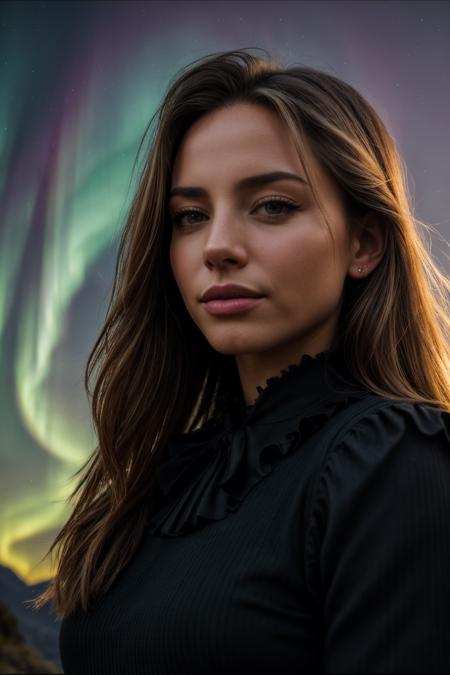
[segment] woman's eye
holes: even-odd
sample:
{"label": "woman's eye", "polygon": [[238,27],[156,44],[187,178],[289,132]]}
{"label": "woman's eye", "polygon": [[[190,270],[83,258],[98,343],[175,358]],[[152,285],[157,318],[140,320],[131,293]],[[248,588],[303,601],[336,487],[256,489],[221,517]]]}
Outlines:
{"label": "woman's eye", "polygon": [[[266,207],[267,205],[271,205],[276,204],[277,208],[274,213],[273,211],[268,213],[266,212],[268,216],[275,216],[283,214],[283,209],[288,213],[295,210],[299,210],[299,206],[293,202],[285,200],[277,199],[270,199],[258,205],[258,209],[262,207]],[[281,211],[279,210],[281,206]]]}
{"label": "woman's eye", "polygon": [[[175,213],[172,218],[172,221],[173,225],[178,226],[181,224],[181,220],[186,217],[191,216],[191,214],[194,214],[201,215],[202,212],[196,210],[190,209],[185,209]],[[188,224],[192,224],[194,223],[190,223]]]}
{"label": "woman's eye", "polygon": [[[269,209],[269,212],[266,211],[265,215],[270,218],[275,218],[288,213],[301,210],[301,207],[295,203],[289,200],[282,199],[276,198],[278,199],[269,199],[257,205],[255,211],[265,207],[274,205],[276,206],[275,213]],[[203,212],[195,209],[183,209],[173,214],[172,221],[173,225],[180,227],[183,218],[190,218],[193,216],[203,215]],[[194,225],[198,223],[198,220],[193,222],[188,221],[188,225]]]}

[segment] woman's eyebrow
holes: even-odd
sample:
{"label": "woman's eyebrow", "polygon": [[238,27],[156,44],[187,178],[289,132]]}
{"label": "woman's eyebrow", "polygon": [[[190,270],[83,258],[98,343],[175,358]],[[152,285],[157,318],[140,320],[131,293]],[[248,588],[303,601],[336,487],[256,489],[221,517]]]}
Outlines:
{"label": "woman's eyebrow", "polygon": [[[249,189],[266,185],[277,181],[286,180],[294,180],[309,187],[309,185],[305,179],[293,173],[282,171],[276,171],[274,172],[266,173],[247,177],[238,181],[235,185],[236,189],[241,190]],[[169,195],[169,199],[177,195],[187,197],[206,197],[208,194],[204,188],[198,187],[185,187],[179,186],[172,189]]]}

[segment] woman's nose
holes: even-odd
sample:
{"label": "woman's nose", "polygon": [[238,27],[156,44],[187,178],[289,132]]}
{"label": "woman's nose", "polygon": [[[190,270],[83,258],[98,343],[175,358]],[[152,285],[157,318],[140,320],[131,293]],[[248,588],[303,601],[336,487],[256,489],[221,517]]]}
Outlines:
{"label": "woman's nose", "polygon": [[210,223],[206,240],[205,240],[203,253],[205,261],[209,262],[216,265],[228,262],[239,263],[245,262],[247,255],[247,243],[243,234],[243,227],[241,222],[234,216],[225,214],[217,217],[214,221]]}

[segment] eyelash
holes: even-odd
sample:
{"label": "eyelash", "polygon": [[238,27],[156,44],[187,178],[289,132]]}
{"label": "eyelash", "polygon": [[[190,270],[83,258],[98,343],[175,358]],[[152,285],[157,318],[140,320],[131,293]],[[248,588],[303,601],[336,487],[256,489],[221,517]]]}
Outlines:
{"label": "eyelash", "polygon": [[[257,208],[267,205],[267,204],[278,203],[282,204],[287,210],[288,214],[294,211],[300,211],[302,207],[290,200],[278,197],[272,197],[256,205]],[[172,220],[173,225],[177,227],[181,227],[180,222],[183,216],[196,213],[202,214],[202,210],[186,208],[180,210],[173,215]],[[267,218],[276,219],[283,215],[283,213],[276,214],[267,214]],[[190,223],[189,226],[193,226],[199,223]]]}

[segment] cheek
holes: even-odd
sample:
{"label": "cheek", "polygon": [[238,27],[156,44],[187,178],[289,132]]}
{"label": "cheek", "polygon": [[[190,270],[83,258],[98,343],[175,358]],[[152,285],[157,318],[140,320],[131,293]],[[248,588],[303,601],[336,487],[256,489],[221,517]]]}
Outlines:
{"label": "cheek", "polygon": [[275,287],[279,290],[294,288],[297,284],[308,287],[316,279],[323,264],[323,253],[324,247],[318,242],[308,238],[288,237],[284,241],[280,241],[266,252],[267,267],[273,275],[272,281]]}
{"label": "cheek", "polygon": [[169,254],[171,269],[181,297],[187,310],[191,315],[197,304],[193,299],[199,290],[195,285],[196,273],[198,266],[198,257],[192,247],[183,246],[178,242],[176,245],[172,243],[170,247]]}
{"label": "cheek", "polygon": [[171,244],[169,254],[172,272],[181,292],[184,291],[185,284],[189,276],[189,258],[186,251],[182,251],[180,246],[178,245]]}
{"label": "cheek", "polygon": [[272,248],[271,255],[267,252],[266,263],[267,269],[270,270],[270,279],[275,297],[280,298],[282,304],[286,303],[285,309],[288,313],[297,300],[301,300],[304,307],[334,304],[340,295],[340,276],[337,266],[333,262],[332,252],[325,238],[309,237],[301,240],[297,238],[286,240],[283,245]]}

